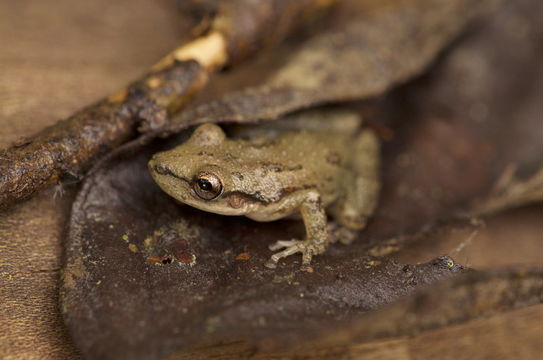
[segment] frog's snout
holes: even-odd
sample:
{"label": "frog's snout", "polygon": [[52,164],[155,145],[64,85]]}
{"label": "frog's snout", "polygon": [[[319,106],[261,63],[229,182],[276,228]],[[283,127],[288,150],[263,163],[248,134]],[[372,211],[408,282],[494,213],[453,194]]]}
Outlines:
{"label": "frog's snout", "polygon": [[171,172],[169,170],[166,166],[159,164],[157,164],[153,166],[152,169],[159,174],[163,175],[167,175]]}
{"label": "frog's snout", "polygon": [[169,173],[169,169],[165,166],[159,161],[157,161],[157,154],[156,154],[149,160],[148,165],[148,167],[150,171],[151,172],[155,172],[162,175],[166,175]]}

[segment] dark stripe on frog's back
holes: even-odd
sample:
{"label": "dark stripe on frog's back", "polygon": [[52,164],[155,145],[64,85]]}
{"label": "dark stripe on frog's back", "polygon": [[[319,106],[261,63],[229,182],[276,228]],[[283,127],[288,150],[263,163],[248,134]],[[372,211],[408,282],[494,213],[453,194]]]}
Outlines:
{"label": "dark stripe on frog's back", "polygon": [[[345,176],[344,171],[346,170],[350,154],[348,153],[352,137],[348,135],[334,133],[330,134],[320,133],[306,133],[302,134],[285,134],[277,144],[279,148],[270,155],[279,154],[279,156],[266,156],[265,152],[262,155],[267,157],[260,160],[271,169],[277,163],[277,168],[286,170],[275,172],[270,172],[269,176],[275,177],[279,183],[288,184],[290,176],[298,176],[294,183],[301,184],[312,184],[329,203],[331,199],[326,195],[336,193],[336,189],[339,185],[337,180]],[[303,138],[302,143],[296,143],[299,138]],[[284,155],[279,149],[286,149]]]}
{"label": "dark stripe on frog's back", "polygon": [[[221,196],[225,198],[230,202],[230,197],[236,198],[236,202],[241,202],[240,199],[244,198],[250,201],[252,201],[267,205],[276,203],[284,199],[284,196],[288,194],[313,188],[317,187],[314,185],[306,185],[300,187],[288,186],[282,189],[281,190],[277,198],[278,199],[268,199],[258,191],[254,193],[250,194],[245,193],[238,191],[230,191],[224,192]],[[238,209],[241,205],[237,207]]]}
{"label": "dark stripe on frog's back", "polygon": [[[323,133],[307,133],[301,134],[284,135],[283,143],[286,148],[287,155],[282,158],[286,164],[293,164],[300,165],[306,170],[316,176],[323,173],[339,171],[347,165],[350,157],[349,148],[352,143],[352,137],[347,135],[334,133],[327,134]],[[300,137],[302,142],[297,142]]]}
{"label": "dark stripe on frog's back", "polygon": [[223,154],[218,153],[218,155],[212,152],[208,151],[199,151],[199,152],[195,154],[200,157],[205,157],[209,159],[218,159],[224,161],[233,161],[238,160],[238,157],[234,155],[233,156],[231,152],[227,152]]}
{"label": "dark stripe on frog's back", "polygon": [[278,162],[274,162],[264,161],[260,166],[261,169],[267,171],[275,172],[276,173],[288,171],[289,172],[298,171],[303,169],[303,166],[300,164],[290,165],[292,166],[282,164]]}

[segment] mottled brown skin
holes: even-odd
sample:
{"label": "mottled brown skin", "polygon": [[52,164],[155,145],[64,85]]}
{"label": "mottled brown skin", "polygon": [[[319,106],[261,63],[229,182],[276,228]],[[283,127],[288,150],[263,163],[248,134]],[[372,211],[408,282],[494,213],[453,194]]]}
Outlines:
{"label": "mottled brown skin", "polygon": [[270,246],[273,251],[283,250],[272,255],[269,266],[274,266],[282,258],[300,252],[305,266],[310,264],[312,256],[324,252],[329,242],[326,211],[340,224],[354,230],[362,229],[376,205],[379,186],[378,177],[379,146],[376,136],[369,130],[359,130],[357,116],[343,111],[328,112],[318,115],[314,112],[300,115],[269,126],[262,126],[251,133],[253,137],[228,139],[220,127],[213,124],[205,124],[198,127],[188,141],[169,151],[155,154],[148,166],[154,179],[163,190],[177,200],[202,210],[224,215],[243,215],[258,221],[271,221],[298,214],[302,216],[306,228],[307,240],[281,240]]}

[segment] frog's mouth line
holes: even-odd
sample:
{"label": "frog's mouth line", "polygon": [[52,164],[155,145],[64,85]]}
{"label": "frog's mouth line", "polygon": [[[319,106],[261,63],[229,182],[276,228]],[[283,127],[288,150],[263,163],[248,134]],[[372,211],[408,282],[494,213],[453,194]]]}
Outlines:
{"label": "frog's mouth line", "polygon": [[180,176],[171,171],[169,168],[165,167],[159,167],[156,165],[152,167],[154,173],[155,173],[162,176],[171,176],[178,179],[186,182],[189,184],[193,181],[186,178],[181,176]]}
{"label": "frog's mouth line", "polygon": [[[221,197],[224,193],[219,194],[216,198],[209,200],[202,199],[200,196],[198,196],[192,187],[194,180],[186,178],[187,177],[180,176],[176,174],[166,167],[162,167],[158,168],[156,165],[151,167],[153,173],[159,176],[172,177],[176,179],[180,180],[186,183],[189,188],[192,195],[196,202],[188,204],[194,207],[198,207],[197,205],[202,202],[211,202]],[[186,204],[188,201],[188,199],[181,200],[177,199],[179,201]],[[177,198],[173,194],[169,194],[174,198]],[[167,191],[164,192],[168,193]]]}
{"label": "frog's mouth line", "polygon": [[[153,173],[159,176],[165,176],[172,177],[185,182],[189,187],[193,196],[197,201],[189,205],[199,208],[202,210],[207,211],[206,209],[199,206],[202,203],[207,203],[215,201],[221,198],[235,198],[236,205],[231,208],[237,209],[241,207],[241,203],[248,201],[264,204],[268,204],[274,202],[263,198],[259,193],[253,194],[245,194],[238,191],[224,191],[215,198],[210,200],[203,199],[196,194],[192,188],[194,180],[178,175],[166,167],[160,167],[155,165],[151,167]],[[183,203],[187,203],[187,199],[183,201],[179,200]],[[240,200],[244,199],[244,201]]]}

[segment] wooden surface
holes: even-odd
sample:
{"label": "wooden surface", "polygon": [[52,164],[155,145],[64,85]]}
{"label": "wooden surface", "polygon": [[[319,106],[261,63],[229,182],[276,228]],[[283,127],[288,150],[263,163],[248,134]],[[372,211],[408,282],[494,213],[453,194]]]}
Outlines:
{"label": "wooden surface", "polygon": [[[22,137],[28,136],[125,85],[186,38],[189,33],[176,10],[175,1],[123,0],[111,2],[104,0],[89,2],[23,0],[14,2],[1,2],[0,42],[3,46],[0,55],[0,144],[2,148]],[[0,214],[0,359],[22,359],[47,358],[52,359],[77,358],[76,351],[71,344],[64,329],[58,309],[58,285],[62,251],[61,238],[73,193],[73,187],[66,187],[62,197],[57,186]]]}
{"label": "wooden surface", "polygon": [[[124,85],[185,39],[188,33],[186,24],[175,10],[175,0],[118,0],[114,1],[98,0],[91,2],[21,0],[0,2],[0,13],[4,15],[0,25],[0,140],[0,146],[5,147],[21,137],[28,136]],[[62,249],[62,236],[74,190],[67,186],[53,188],[0,214],[0,359],[75,359],[79,357],[67,334],[58,310],[58,286]],[[420,334],[410,338],[398,338],[353,345],[347,349],[333,349],[311,354],[313,358],[384,359],[539,359],[543,351],[541,339],[543,314],[543,304]],[[532,207],[500,216],[468,241],[472,233],[460,232],[438,242],[431,238],[436,247],[424,246],[424,251],[411,250],[397,255],[407,262],[423,261],[444,253],[452,253],[461,243],[466,245],[457,253],[457,260],[475,267],[517,264],[540,264],[543,245],[540,240],[542,207]],[[271,358],[247,350],[240,344],[218,348],[206,349],[202,358],[213,352],[224,359]],[[276,354],[275,359],[292,358],[287,354]]]}

